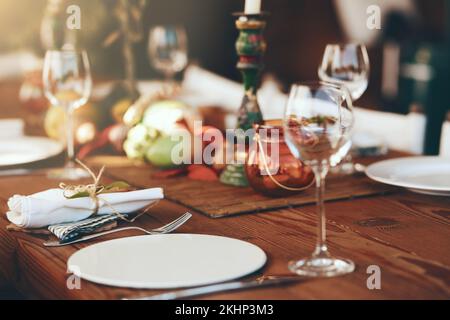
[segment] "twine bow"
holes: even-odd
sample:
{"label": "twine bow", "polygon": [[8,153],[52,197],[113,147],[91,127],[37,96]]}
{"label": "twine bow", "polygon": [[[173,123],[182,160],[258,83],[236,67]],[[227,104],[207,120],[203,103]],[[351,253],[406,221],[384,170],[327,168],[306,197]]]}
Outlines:
{"label": "twine bow", "polygon": [[[77,159],[75,160],[78,164],[89,173],[93,180],[93,184],[68,185],[64,183],[60,183],[59,187],[63,190],[63,194],[66,199],[72,199],[82,197],[89,197],[93,201],[94,205],[93,212],[88,218],[97,215],[100,207],[100,200],[98,195],[102,193],[106,190],[105,186],[100,184],[100,181],[105,169],[105,166],[102,167],[97,175],[88,167],[84,163]],[[125,216],[119,212],[109,203],[105,199],[101,199],[104,204],[110,208],[112,212],[116,215],[122,220],[129,222],[133,222],[142,215],[146,213],[149,209],[155,205],[158,201],[149,206],[144,210],[137,215],[133,219],[129,219]]]}
{"label": "twine bow", "polygon": [[83,185],[67,185],[61,182],[59,186],[63,191],[64,198],[71,199],[80,195],[86,195],[93,200],[95,206],[92,213],[91,217],[97,215],[100,205],[98,195],[104,190],[104,186],[99,184],[105,168],[105,165],[101,168],[97,176],[93,173],[91,169],[89,168],[83,163],[79,159],[74,160],[87,171],[93,179],[95,183]]}

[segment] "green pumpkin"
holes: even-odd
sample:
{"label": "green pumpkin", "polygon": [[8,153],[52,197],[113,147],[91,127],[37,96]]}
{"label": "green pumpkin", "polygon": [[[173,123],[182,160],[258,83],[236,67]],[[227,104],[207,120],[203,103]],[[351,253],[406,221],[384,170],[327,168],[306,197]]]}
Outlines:
{"label": "green pumpkin", "polygon": [[155,166],[162,168],[170,168],[178,166],[172,162],[172,152],[173,148],[179,144],[179,141],[173,141],[170,136],[161,136],[150,146],[145,155],[146,160]]}

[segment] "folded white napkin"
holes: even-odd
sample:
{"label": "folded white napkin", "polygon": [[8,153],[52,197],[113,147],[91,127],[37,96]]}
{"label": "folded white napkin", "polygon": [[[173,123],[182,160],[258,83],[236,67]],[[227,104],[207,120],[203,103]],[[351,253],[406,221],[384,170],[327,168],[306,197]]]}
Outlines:
{"label": "folded white napkin", "polygon": [[[88,197],[73,199],[65,199],[62,189],[51,189],[28,196],[24,196],[16,195],[10,198],[8,202],[9,211],[7,213],[7,217],[9,221],[18,226],[24,228],[40,228],[55,224],[78,221],[88,218],[92,213],[95,207],[94,201]],[[134,212],[144,208],[153,203],[164,198],[163,190],[159,188],[149,189],[136,191],[105,194],[99,194],[99,207],[98,214],[102,215],[114,213],[110,205],[117,211],[124,214]]]}

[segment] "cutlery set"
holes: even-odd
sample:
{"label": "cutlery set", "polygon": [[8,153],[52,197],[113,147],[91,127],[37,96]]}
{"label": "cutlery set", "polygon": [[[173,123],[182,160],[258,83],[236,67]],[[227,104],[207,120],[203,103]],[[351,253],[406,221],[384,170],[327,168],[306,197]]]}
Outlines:
{"label": "cutlery set", "polygon": [[60,247],[83,242],[101,237],[107,235],[125,231],[134,230],[140,231],[148,235],[166,234],[174,231],[180,227],[188,221],[192,217],[191,213],[187,212],[180,217],[169,223],[159,228],[150,230],[146,230],[142,228],[136,227],[127,227],[110,230],[85,236],[72,241],[62,243],[59,241],[50,241],[44,242],[44,246],[49,247]]}

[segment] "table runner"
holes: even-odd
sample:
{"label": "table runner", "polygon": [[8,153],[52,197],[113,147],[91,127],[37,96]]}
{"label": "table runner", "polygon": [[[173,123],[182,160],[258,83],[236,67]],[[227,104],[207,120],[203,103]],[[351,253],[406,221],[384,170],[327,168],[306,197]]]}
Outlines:
{"label": "table runner", "polygon": [[[135,167],[123,167],[117,164],[106,169],[106,175],[115,180],[132,181],[134,186],[141,188],[160,187],[164,188],[167,199],[197,211],[212,218],[219,218],[242,214],[257,213],[267,211],[313,204],[316,200],[314,187],[294,196],[279,198],[270,198],[257,194],[250,188],[237,188],[224,185],[219,182],[208,182],[191,180],[185,177],[162,179],[151,177],[155,170],[151,166],[143,165]],[[393,192],[397,188],[372,181],[362,174],[344,177],[328,176],[325,201],[343,200],[351,198],[371,196]]]}

